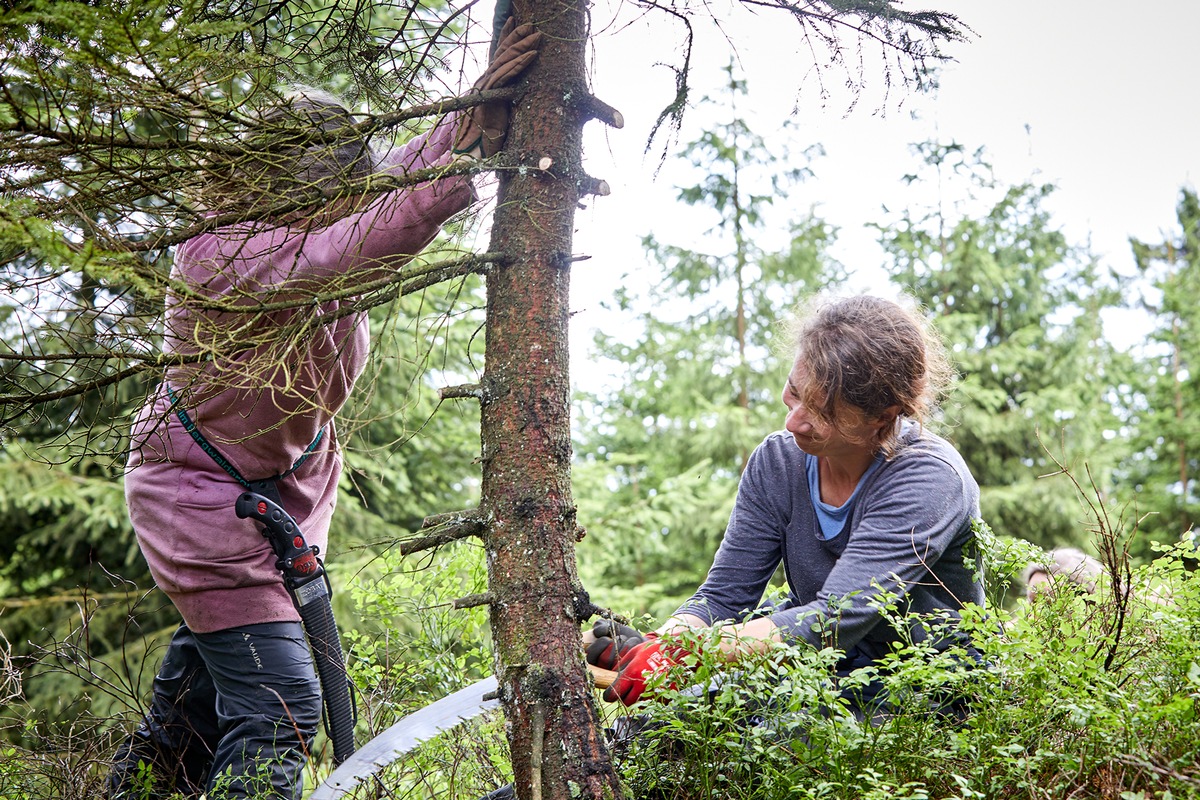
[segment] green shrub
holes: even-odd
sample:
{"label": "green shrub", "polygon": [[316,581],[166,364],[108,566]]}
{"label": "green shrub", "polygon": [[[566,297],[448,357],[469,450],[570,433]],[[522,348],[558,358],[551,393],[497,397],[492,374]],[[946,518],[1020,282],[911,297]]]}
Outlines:
{"label": "green shrub", "polygon": [[[818,798],[1152,798],[1200,797],[1200,577],[1172,550],[1149,566],[1130,573],[1134,587],[1157,586],[1157,593],[1088,597],[1064,592],[1031,605],[1022,602],[1012,614],[968,607],[962,623],[983,661],[977,668],[962,647],[935,653],[928,644],[908,644],[879,664],[838,679],[833,668],[841,654],[780,645],[762,657],[740,661],[734,671],[705,657],[673,678],[685,689],[663,691],[663,701],[636,707],[645,730],[632,739],[621,767],[632,797],[647,800]],[[873,720],[864,720],[845,697],[847,690],[876,680],[885,687],[888,704]],[[967,700],[961,715],[947,701],[958,697]],[[697,694],[689,686],[708,687]]]}

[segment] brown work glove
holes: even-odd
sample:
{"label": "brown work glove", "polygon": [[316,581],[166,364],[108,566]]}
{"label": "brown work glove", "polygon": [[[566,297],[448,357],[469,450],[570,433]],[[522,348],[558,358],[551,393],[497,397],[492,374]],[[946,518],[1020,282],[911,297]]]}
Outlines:
{"label": "brown work glove", "polygon": [[[500,40],[488,66],[472,88],[472,92],[481,92],[511,85],[536,58],[543,35],[530,24],[516,25],[514,17],[510,17],[501,30]],[[509,101],[494,101],[480,104],[463,111],[453,149],[455,154],[465,154],[476,158],[489,157],[503,148],[509,122]]]}

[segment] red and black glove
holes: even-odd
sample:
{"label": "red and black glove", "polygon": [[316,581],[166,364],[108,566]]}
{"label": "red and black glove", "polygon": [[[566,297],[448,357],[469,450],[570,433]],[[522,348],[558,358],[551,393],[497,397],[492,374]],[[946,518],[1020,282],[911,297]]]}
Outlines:
{"label": "red and black glove", "polygon": [[[604,693],[603,698],[609,702],[619,701],[627,706],[632,705],[640,699],[650,679],[682,663],[689,652],[676,644],[665,642],[654,632],[645,635],[644,640],[625,652],[616,665],[618,675]],[[669,688],[676,688],[672,683]]]}
{"label": "red and black glove", "polygon": [[615,670],[622,656],[636,645],[644,641],[645,637],[634,628],[606,619],[600,619],[594,623],[591,633],[594,638],[585,651],[585,658],[588,664],[609,670]]}

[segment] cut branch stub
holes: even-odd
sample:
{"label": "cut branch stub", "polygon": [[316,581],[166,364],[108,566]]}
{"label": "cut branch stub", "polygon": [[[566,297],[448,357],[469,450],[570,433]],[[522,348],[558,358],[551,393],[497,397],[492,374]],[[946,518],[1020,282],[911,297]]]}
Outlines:
{"label": "cut branch stub", "polygon": [[586,174],[580,183],[580,193],[583,194],[597,196],[609,196],[611,193],[610,185],[605,181]]}
{"label": "cut branch stub", "polygon": [[613,128],[620,129],[624,126],[623,114],[618,110],[590,94],[585,96],[581,104],[581,109],[587,117],[599,120]]}
{"label": "cut branch stub", "polygon": [[482,386],[479,384],[460,384],[462,385],[449,386],[439,389],[438,394],[440,399],[471,399],[482,400],[484,395]]}
{"label": "cut branch stub", "polygon": [[483,518],[477,509],[455,512],[427,517],[424,521],[422,528],[423,534],[401,541],[399,548],[400,553],[405,556],[437,547],[472,536],[482,536],[486,527]]}
{"label": "cut branch stub", "polygon": [[452,608],[459,609],[471,608],[490,604],[495,599],[491,593],[485,592],[470,595],[455,599],[452,603]]}

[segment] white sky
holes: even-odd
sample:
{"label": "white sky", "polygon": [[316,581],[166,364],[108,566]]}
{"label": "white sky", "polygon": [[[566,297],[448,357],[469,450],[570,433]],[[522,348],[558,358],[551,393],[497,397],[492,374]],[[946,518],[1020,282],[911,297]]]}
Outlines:
{"label": "white sky", "polygon": [[[1126,274],[1134,271],[1126,239],[1131,235],[1151,241],[1176,228],[1175,207],[1180,188],[1200,180],[1200,110],[1193,93],[1200,66],[1200,4],[1190,0],[1153,0],[1133,5],[1102,0],[929,0],[927,5],[956,14],[978,34],[971,42],[949,48],[956,61],[944,67],[939,94],[932,98],[895,92],[885,104],[876,69],[856,108],[847,114],[848,96],[833,96],[821,107],[813,81],[800,84],[813,59],[797,50],[794,24],[779,14],[762,14],[755,20],[727,19],[726,32],[736,45],[763,135],[769,136],[798,102],[796,148],[820,141],[828,155],[815,163],[816,176],[791,194],[800,212],[815,204],[817,214],[841,228],[836,255],[851,270],[854,289],[878,287],[883,256],[865,222],[883,220],[882,205],[897,209],[915,201],[899,177],[917,169],[907,145],[928,139],[955,140],[972,150],[983,145],[1002,182],[1014,183],[1031,178],[1059,186],[1048,207],[1073,244],[1090,243],[1102,262]],[[573,269],[573,373],[578,377],[595,328],[620,324],[598,307],[627,272],[644,275],[654,268],[646,262],[638,241],[652,229],[660,239],[681,244],[696,243],[705,228],[696,211],[674,201],[674,183],[688,180],[669,159],[656,180],[657,159],[641,153],[656,114],[672,97],[673,73],[657,62],[674,61],[681,28],[659,13],[619,31],[607,30],[602,2],[593,11],[595,53],[592,74],[595,94],[625,113],[625,129],[609,130],[597,121],[587,127],[584,160],[589,173],[609,181],[613,195],[594,199],[577,215],[576,252],[594,256]],[[713,88],[728,57],[728,46],[697,22],[698,45],[693,57],[695,99]],[[695,139],[703,114],[691,113],[679,141]],[[828,70],[825,82],[837,89],[844,77]],[[1126,319],[1119,324],[1128,332],[1137,325]]]}

